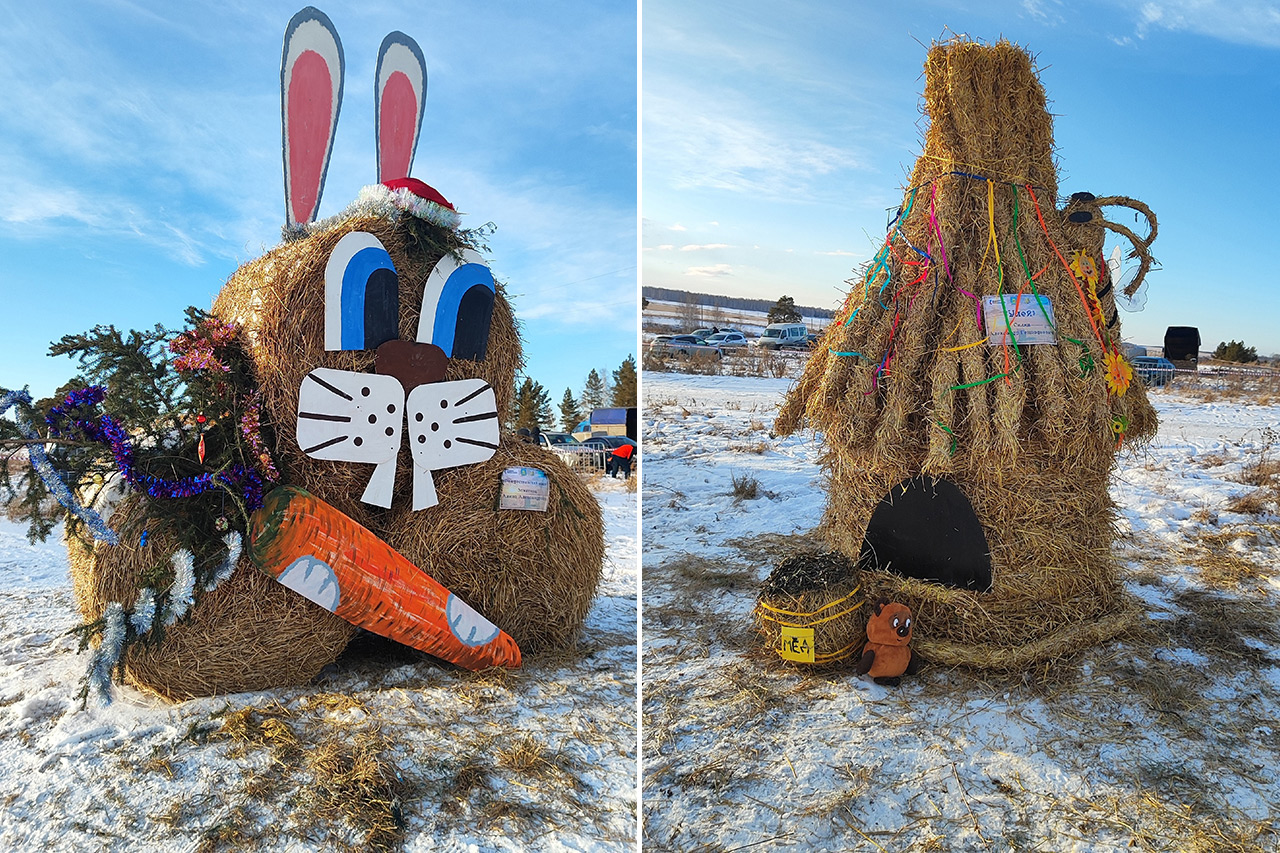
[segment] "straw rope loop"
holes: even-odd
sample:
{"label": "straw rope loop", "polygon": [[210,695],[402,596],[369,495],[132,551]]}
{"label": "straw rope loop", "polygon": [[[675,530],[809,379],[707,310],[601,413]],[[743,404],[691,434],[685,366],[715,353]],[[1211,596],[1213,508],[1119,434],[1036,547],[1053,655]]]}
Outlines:
{"label": "straw rope loop", "polygon": [[[858,593],[861,585],[854,587],[848,594],[811,612],[792,611],[772,606],[763,601],[758,602],[760,607],[771,612],[783,615],[805,618],[815,616],[825,610],[843,603]],[[861,605],[860,602],[846,612],[851,612]]]}
{"label": "straw rope loop", "polygon": [[840,649],[833,652],[820,654],[815,653],[814,660],[814,664],[820,664],[831,663],[845,658],[864,642],[860,639],[852,642]]}
{"label": "straw rope loop", "polygon": [[[864,602],[859,601],[847,609],[827,616],[823,618],[801,623],[793,623],[765,614],[759,614],[761,619],[773,622],[783,627],[796,628],[805,628],[823,624],[853,613],[859,609]],[[765,604],[760,601],[760,607],[773,610]],[[802,616],[807,614],[798,614]]]}

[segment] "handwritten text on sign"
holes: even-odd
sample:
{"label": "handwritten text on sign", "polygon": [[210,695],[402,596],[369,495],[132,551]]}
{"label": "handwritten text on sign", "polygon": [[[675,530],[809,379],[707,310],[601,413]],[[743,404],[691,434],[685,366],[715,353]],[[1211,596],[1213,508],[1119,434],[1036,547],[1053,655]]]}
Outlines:
{"label": "handwritten text on sign", "polygon": [[782,658],[791,661],[813,663],[815,659],[814,644],[814,629],[781,626],[781,647],[778,652]]}
{"label": "handwritten text on sign", "polygon": [[[1026,344],[1057,344],[1054,332],[1055,321],[1052,303],[1047,296],[1024,293],[999,296],[987,296],[983,298],[983,309],[985,325],[988,332],[988,343],[992,346],[1002,346],[1007,343]],[[1008,336],[1009,326],[1013,327],[1014,341],[1009,341]],[[1005,302],[1002,309],[1001,298]]]}

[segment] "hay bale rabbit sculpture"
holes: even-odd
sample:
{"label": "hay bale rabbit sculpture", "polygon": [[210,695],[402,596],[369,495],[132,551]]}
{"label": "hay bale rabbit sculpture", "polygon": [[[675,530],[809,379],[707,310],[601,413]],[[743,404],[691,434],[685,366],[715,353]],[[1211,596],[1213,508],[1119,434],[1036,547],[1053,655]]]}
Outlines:
{"label": "hay bale rabbit sculpture", "polygon": [[[287,222],[283,244],[234,272],[214,302],[212,315],[243,328],[259,386],[264,420],[275,426],[274,458],[283,482],[320,500],[365,529],[505,631],[528,654],[572,643],[597,590],[604,555],[600,508],[580,480],[554,454],[499,432],[514,398],[514,379],[523,357],[512,307],[478,251],[476,235],[458,227],[459,215],[441,193],[409,175],[425,107],[426,69],[420,48],[403,33],[392,33],[381,43],[375,77],[378,182],[336,217],[315,221],[343,93],[344,56],[336,31],[325,14],[308,6],[286,28],[282,65],[282,115]],[[186,620],[169,629],[161,644],[131,648],[123,660],[127,680],[173,699],[305,683],[338,656],[357,629],[254,567],[246,555],[227,582],[205,595]],[[106,545],[72,537],[69,542],[76,596],[86,618],[96,618],[107,602],[133,600],[148,559],[142,547]],[[538,468],[547,478],[549,498],[545,512],[502,509],[499,498],[504,470]],[[138,511],[138,501],[126,497],[114,511],[121,520]]]}

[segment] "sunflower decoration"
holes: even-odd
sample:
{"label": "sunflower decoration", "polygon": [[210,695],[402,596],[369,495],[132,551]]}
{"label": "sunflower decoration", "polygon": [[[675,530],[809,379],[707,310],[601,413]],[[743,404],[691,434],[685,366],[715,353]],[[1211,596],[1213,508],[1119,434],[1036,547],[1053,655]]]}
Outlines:
{"label": "sunflower decoration", "polygon": [[1105,352],[1103,357],[1108,389],[1118,397],[1123,396],[1127,390],[1132,380],[1133,372],[1131,367],[1116,350]]}
{"label": "sunflower decoration", "polygon": [[1112,416],[1111,429],[1116,440],[1118,449],[1131,425],[1131,419],[1119,414]]}

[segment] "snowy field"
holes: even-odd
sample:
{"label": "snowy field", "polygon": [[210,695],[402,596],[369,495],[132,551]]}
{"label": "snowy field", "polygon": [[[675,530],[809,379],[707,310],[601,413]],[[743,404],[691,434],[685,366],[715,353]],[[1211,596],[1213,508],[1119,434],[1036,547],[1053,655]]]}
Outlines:
{"label": "snowy field", "polygon": [[[775,440],[768,432],[789,379],[644,373],[643,809],[645,850],[1088,851],[1280,850],[1280,570],[1276,565],[1280,405],[1195,400],[1178,392],[1153,392],[1162,425],[1148,449],[1123,454],[1112,492],[1122,514],[1119,548],[1126,587],[1146,604],[1146,619],[1128,638],[1087,651],[1071,663],[1008,676],[929,667],[893,689],[847,674],[801,675],[758,650],[749,615],[760,583],[777,560],[807,543],[822,514],[824,496],[811,432]],[[734,498],[734,481],[757,483],[755,499]]]}
{"label": "snowy field", "polygon": [[636,825],[636,638],[637,496],[618,481],[599,478],[592,485],[605,514],[607,545],[604,582],[574,653],[527,659],[519,672],[466,673],[392,644],[357,643],[312,686],[170,704],[124,687],[110,708],[82,710],[76,697],[89,659],[66,632],[77,624],[63,548],[54,541],[31,547],[16,524],[0,525],[0,850],[242,850],[609,851],[634,849]]}

